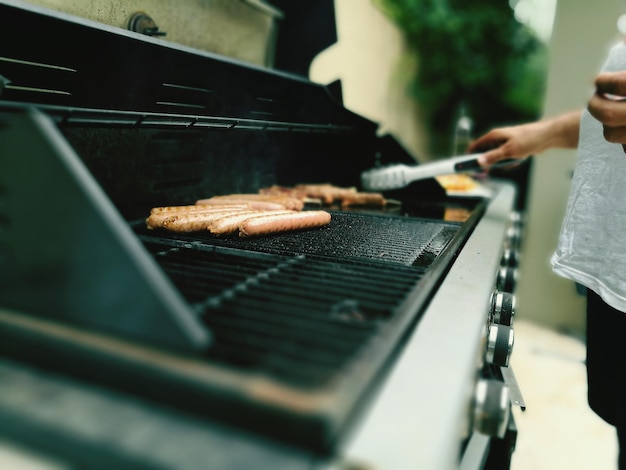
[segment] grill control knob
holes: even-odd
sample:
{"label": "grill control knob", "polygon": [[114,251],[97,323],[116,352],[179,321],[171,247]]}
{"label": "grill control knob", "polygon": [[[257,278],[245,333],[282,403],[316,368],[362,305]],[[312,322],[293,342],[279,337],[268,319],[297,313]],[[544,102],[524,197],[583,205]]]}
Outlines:
{"label": "grill control knob", "polygon": [[520,227],[522,226],[524,222],[524,218],[523,214],[519,211],[514,211],[510,214],[509,218],[512,225]]}
{"label": "grill control knob", "polygon": [[506,292],[494,292],[492,295],[490,317],[492,323],[510,326],[512,325],[515,312],[515,297],[512,293]]}
{"label": "grill control knob", "polygon": [[514,292],[516,286],[517,280],[517,269],[510,267],[503,266],[500,269],[497,276],[496,284],[497,290],[510,293]]}
{"label": "grill control knob", "polygon": [[522,239],[522,229],[518,225],[510,226],[506,232],[506,236],[509,246],[519,246],[520,242]]}
{"label": "grill control knob", "polygon": [[508,247],[518,248],[520,246],[521,242],[522,235],[522,231],[521,227],[517,226],[512,226],[508,228],[506,235],[506,243]]}
{"label": "grill control knob", "polygon": [[508,367],[509,361],[512,351],[514,343],[514,331],[512,327],[504,325],[490,324],[486,348],[485,359],[487,362],[496,366]]}
{"label": "grill control knob", "polygon": [[479,379],[476,385],[474,403],[474,427],[479,433],[494,437],[503,438],[506,431],[510,415],[510,391],[508,387],[504,382],[494,379]]}
{"label": "grill control knob", "polygon": [[501,266],[514,268],[518,267],[519,263],[519,254],[517,250],[510,248],[504,249],[504,252],[501,261]]}

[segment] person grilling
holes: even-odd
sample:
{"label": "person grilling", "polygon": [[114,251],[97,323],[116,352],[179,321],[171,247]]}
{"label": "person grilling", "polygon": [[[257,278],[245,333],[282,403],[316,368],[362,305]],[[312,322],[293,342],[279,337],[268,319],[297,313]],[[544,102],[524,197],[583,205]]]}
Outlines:
{"label": "person grilling", "polygon": [[620,452],[618,460],[620,470],[626,470],[626,403],[623,398],[626,387],[626,253],[626,98],[626,43],[622,42],[612,47],[601,73],[595,78],[595,92],[585,108],[529,123],[492,129],[469,145],[468,152],[484,152],[478,161],[485,168],[507,159],[525,159],[551,148],[578,148],[578,156],[565,215],[556,249],[551,260],[553,272],[586,287],[587,299],[586,362],[589,406],[601,418],[616,428]]}

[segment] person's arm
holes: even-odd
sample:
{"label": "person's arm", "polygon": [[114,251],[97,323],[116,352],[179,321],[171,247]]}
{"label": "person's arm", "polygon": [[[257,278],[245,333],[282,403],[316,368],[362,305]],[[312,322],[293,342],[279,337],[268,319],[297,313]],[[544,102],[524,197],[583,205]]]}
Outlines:
{"label": "person's arm", "polygon": [[614,143],[622,143],[626,152],[626,117],[626,72],[606,72],[599,75],[595,80],[596,92],[589,102],[588,107],[589,113],[602,123],[604,130],[604,136],[607,141]]}
{"label": "person's arm", "polygon": [[485,152],[480,158],[481,165],[487,167],[502,160],[515,159],[523,159],[551,148],[575,148],[578,144],[580,119],[582,111],[578,110],[547,119],[525,124],[507,127],[496,128],[474,141],[467,150],[472,153]]}

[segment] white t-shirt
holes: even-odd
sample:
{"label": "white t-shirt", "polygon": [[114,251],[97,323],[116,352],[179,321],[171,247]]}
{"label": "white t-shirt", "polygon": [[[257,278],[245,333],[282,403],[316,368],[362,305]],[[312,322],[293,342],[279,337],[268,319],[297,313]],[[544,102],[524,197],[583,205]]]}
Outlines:
{"label": "white t-shirt", "polygon": [[[552,266],[555,273],[584,285],[598,294],[606,303],[622,312],[626,312],[626,155],[621,144],[609,143],[604,139],[602,125],[585,110],[581,118],[578,156],[564,220],[557,248],[552,258]],[[626,44],[620,43],[611,49],[603,70],[608,71],[626,70]]]}

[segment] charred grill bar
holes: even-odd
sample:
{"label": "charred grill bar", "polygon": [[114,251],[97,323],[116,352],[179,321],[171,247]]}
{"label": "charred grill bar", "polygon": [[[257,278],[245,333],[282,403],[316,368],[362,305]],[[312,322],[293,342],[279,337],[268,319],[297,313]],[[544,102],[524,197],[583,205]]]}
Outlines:
{"label": "charred grill bar", "polygon": [[[496,330],[491,311],[516,192],[509,183],[491,182],[492,197],[450,198],[432,181],[388,194],[399,202],[384,208],[343,210],[333,206],[331,225],[314,230],[250,239],[146,230],[144,221],[151,207],[189,203],[216,194],[255,192],[263,186],[319,182],[358,187],[360,172],[377,164],[412,161],[390,137],[376,137],[376,125],[344,109],[324,87],[298,78],[12,1],[0,1],[0,81],[0,262],[1,377],[14,384],[0,399],[0,414],[25,426],[0,427],[1,433],[63,459],[164,465],[205,463],[210,468],[240,468],[263,459],[273,468],[324,468],[350,460],[392,469],[396,457],[418,468],[446,468],[459,462],[469,468],[505,437],[499,426],[515,432],[507,413],[494,425],[474,423],[474,387],[488,378],[506,390],[499,360],[509,360],[506,347],[489,356],[489,333]],[[78,421],[45,421],[64,407],[53,399],[48,404],[22,392],[26,385],[88,403],[96,397],[101,405],[83,422],[102,437],[87,447]],[[114,426],[123,426],[129,436],[141,432],[141,420],[154,422],[151,445],[138,443],[130,450],[111,436]],[[38,44],[18,40],[26,23],[48,39]],[[141,419],[122,420],[120,405],[141,413]],[[56,433],[60,435],[45,446],[36,436]],[[453,220],[445,215],[450,208],[464,215]],[[155,442],[175,450],[153,452]],[[510,323],[497,332],[501,344]],[[200,438],[203,445],[182,444]]]}

